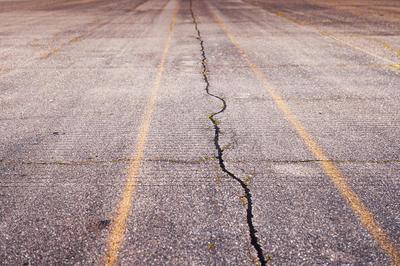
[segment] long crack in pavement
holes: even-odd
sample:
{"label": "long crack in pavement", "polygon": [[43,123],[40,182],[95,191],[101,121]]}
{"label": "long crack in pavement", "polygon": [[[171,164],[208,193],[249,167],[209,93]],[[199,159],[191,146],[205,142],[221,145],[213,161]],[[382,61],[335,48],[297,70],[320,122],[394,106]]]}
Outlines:
{"label": "long crack in pavement", "polygon": [[204,45],[204,41],[202,38],[200,30],[199,30],[197,21],[193,11],[192,0],[190,0],[190,11],[192,19],[195,29],[197,33],[197,38],[200,44],[201,49],[200,49],[202,58],[201,62],[202,66],[202,72],[204,81],[206,85],[205,90],[208,95],[217,99],[222,102],[222,108],[218,111],[210,115],[209,118],[213,125],[215,134],[214,135],[214,144],[217,151],[217,155],[216,158],[218,159],[221,170],[234,180],[238,182],[243,189],[244,190],[247,203],[247,216],[246,218],[249,230],[250,240],[251,238],[251,244],[257,252],[257,256],[259,261],[262,266],[267,264],[266,263],[270,260],[270,256],[265,256],[263,250],[261,246],[258,242],[258,239],[256,235],[257,231],[253,223],[253,210],[252,195],[250,190],[245,182],[238,177],[233,173],[227,169],[223,157],[223,150],[220,145],[219,140],[221,131],[219,126],[219,122],[216,118],[216,116],[222,113],[226,110],[227,106],[225,99],[221,97],[210,92],[210,83],[207,75],[208,71],[207,64],[207,59]]}

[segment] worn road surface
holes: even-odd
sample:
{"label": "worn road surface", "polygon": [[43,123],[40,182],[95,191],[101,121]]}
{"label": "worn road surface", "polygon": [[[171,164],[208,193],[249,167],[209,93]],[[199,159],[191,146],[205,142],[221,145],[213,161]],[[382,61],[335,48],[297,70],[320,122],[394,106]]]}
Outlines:
{"label": "worn road surface", "polygon": [[0,265],[377,265],[400,265],[400,2],[395,0],[342,0],[336,1],[304,0],[0,0]]}

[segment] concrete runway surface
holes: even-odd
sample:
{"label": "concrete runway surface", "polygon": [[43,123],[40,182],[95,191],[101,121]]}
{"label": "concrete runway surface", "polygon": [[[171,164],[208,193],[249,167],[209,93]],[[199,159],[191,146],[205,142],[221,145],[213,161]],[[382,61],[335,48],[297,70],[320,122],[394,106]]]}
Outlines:
{"label": "concrete runway surface", "polygon": [[308,265],[400,265],[400,2],[395,0],[343,0],[333,1],[311,0],[65,0],[0,0],[0,265]]}

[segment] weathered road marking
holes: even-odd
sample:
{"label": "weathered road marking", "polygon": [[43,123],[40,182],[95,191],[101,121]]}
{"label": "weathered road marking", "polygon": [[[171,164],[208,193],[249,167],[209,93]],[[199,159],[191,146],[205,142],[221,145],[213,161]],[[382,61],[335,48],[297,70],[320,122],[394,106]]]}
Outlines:
{"label": "weathered road marking", "polygon": [[281,12],[278,12],[274,14],[279,17],[283,18],[297,26],[306,28],[307,27],[313,29],[317,33],[324,38],[333,40],[337,42],[347,46],[355,50],[357,50],[364,53],[369,55],[375,58],[383,61],[391,65],[393,65],[397,64],[396,62],[388,58],[381,56],[380,56],[365,49],[356,45],[354,45],[336,36],[325,31],[322,31],[306,22],[306,21],[295,19],[291,17],[285,13]]}
{"label": "weathered road marking", "polygon": [[107,248],[105,258],[105,265],[115,265],[117,261],[119,250],[123,241],[127,219],[128,218],[132,203],[132,198],[136,185],[138,175],[140,171],[140,167],[143,156],[153,114],[156,106],[157,96],[160,86],[162,77],[165,67],[165,63],[170,49],[171,41],[176,22],[177,13],[179,9],[178,3],[172,15],[172,20],[170,24],[167,38],[164,47],[160,63],[159,63],[156,75],[143,115],[142,120],[137,137],[135,152],[130,164],[128,171],[128,175],[113,221],[107,244]]}
{"label": "weathered road marking", "polygon": [[372,214],[363,203],[356,193],[350,188],[341,172],[329,159],[321,147],[314,141],[312,137],[305,129],[295,115],[294,115],[285,101],[269,83],[265,75],[258,66],[253,63],[235,38],[230,32],[221,18],[216,12],[209,8],[214,19],[231,42],[238,50],[242,58],[246,63],[263,86],[276,105],[283,114],[293,128],[306,145],[309,150],[318,161],[325,174],[330,177],[331,181],[336,187],[348,205],[357,216],[364,227],[377,242],[382,249],[392,260],[395,265],[400,265],[400,253],[383,230],[377,223]]}

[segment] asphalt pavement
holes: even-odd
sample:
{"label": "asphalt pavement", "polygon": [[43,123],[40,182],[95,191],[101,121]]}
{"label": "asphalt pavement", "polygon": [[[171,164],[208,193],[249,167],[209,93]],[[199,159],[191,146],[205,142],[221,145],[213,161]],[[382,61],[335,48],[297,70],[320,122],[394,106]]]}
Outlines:
{"label": "asphalt pavement", "polygon": [[373,1],[269,0],[0,0],[0,265],[400,265],[400,2],[393,0]]}

